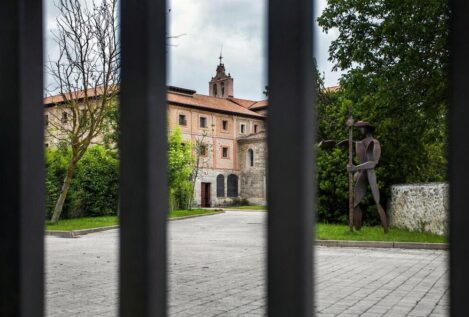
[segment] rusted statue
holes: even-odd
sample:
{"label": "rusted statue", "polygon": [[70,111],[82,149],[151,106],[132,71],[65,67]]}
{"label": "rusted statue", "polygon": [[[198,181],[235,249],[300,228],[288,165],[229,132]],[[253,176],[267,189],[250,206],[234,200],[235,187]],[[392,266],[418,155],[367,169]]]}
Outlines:
{"label": "rusted statue", "polygon": [[[378,163],[381,155],[381,147],[379,141],[371,136],[374,129],[370,123],[362,121],[354,122],[351,114],[346,123],[349,129],[349,139],[337,143],[331,140],[323,141],[320,143],[320,147],[342,146],[347,146],[349,150],[349,161],[347,165],[347,170],[349,173],[349,222],[350,230],[356,229],[359,230],[362,225],[362,212],[359,206],[366,193],[367,184],[370,185],[373,198],[376,204],[382,225],[386,234],[388,231],[388,225],[386,215],[384,210],[380,203],[380,196],[375,169],[374,169]],[[352,127],[359,128],[364,137],[361,141],[353,141],[352,136]],[[353,143],[355,146],[355,151],[359,164],[353,166]]]}

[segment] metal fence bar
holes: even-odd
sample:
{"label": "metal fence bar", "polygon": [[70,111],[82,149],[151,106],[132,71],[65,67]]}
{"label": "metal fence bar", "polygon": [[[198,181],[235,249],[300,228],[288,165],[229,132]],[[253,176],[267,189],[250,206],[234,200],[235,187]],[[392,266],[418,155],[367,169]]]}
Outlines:
{"label": "metal fence bar", "polygon": [[166,49],[165,45],[166,31],[166,0],[122,0],[121,5],[122,83],[120,113],[120,125],[121,129],[120,144],[121,165],[120,192],[121,201],[120,214],[121,227],[120,250],[120,317],[153,317],[166,315],[167,283],[166,221],[168,212],[167,171]]}
{"label": "metal fence bar", "polygon": [[467,128],[469,120],[469,41],[467,35],[469,28],[469,3],[465,0],[450,0],[452,14],[450,32],[450,50],[451,54],[450,65],[450,85],[451,103],[449,115],[449,154],[450,204],[450,233],[449,237],[450,247],[450,308],[451,316],[467,316],[469,310],[467,304],[467,285],[469,285],[469,237],[467,233],[467,227],[469,220],[467,193],[469,189],[469,141]]}
{"label": "metal fence bar", "polygon": [[268,316],[313,316],[313,271],[312,266],[314,219],[314,188],[313,183],[315,162],[313,153],[315,125],[314,121],[312,43],[313,31],[312,0],[271,0],[269,4],[269,50],[269,103],[268,136],[269,159],[268,164],[268,201],[269,205],[268,228]]}
{"label": "metal fence bar", "polygon": [[0,157],[0,298],[0,316],[43,317],[44,285],[43,275],[44,265],[44,173],[43,150],[43,110],[42,101],[43,79],[42,69],[43,65],[42,46],[42,1],[32,0],[21,0],[17,1],[0,1],[0,8],[0,135],[2,142],[2,149]]}

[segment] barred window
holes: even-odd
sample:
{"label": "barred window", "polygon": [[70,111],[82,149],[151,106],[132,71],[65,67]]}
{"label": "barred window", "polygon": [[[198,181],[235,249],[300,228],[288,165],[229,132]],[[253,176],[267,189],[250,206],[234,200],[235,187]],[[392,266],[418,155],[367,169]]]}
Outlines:
{"label": "barred window", "polygon": [[186,116],[182,114],[180,114],[179,117],[179,125],[186,126],[187,124]]}
{"label": "barred window", "polygon": [[200,121],[199,124],[201,128],[206,128],[207,126],[207,118],[205,117],[200,117]]}
{"label": "barred window", "polygon": [[225,197],[225,177],[221,174],[220,173],[217,177],[217,197]]}
{"label": "barred window", "polygon": [[233,174],[231,174],[228,176],[227,183],[227,196],[230,197],[238,197],[238,176]]}

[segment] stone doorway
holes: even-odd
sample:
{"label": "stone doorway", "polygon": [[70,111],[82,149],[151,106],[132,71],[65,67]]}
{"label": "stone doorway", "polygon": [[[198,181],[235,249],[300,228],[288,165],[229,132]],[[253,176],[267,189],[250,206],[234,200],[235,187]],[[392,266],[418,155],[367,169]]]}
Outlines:
{"label": "stone doorway", "polygon": [[210,207],[211,205],[210,193],[211,191],[211,183],[201,183],[201,207]]}

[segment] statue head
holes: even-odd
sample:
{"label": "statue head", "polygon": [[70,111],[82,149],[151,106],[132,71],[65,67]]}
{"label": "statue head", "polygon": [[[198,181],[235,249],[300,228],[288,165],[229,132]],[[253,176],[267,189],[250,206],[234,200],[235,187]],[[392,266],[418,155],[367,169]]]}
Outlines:
{"label": "statue head", "polygon": [[374,128],[370,123],[363,121],[358,121],[353,125],[356,127],[358,127],[363,135],[371,135],[371,134],[374,130]]}

